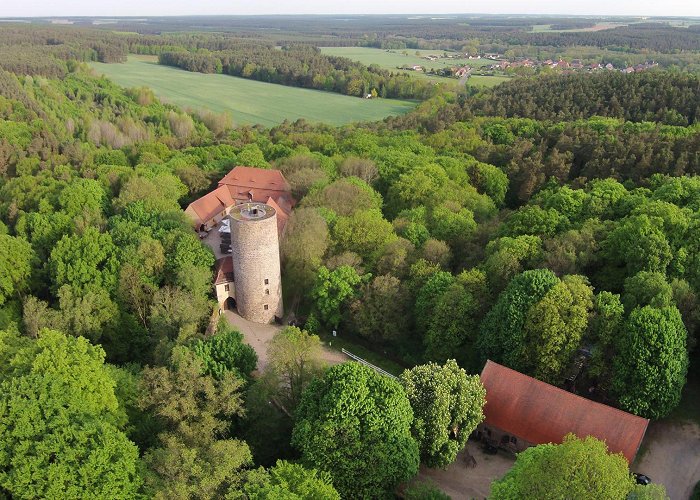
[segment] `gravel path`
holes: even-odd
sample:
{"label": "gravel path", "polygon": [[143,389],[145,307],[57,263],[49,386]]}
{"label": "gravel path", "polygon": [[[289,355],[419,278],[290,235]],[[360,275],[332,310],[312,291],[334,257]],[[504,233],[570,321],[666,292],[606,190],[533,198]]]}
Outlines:
{"label": "gravel path", "polygon": [[700,479],[700,425],[690,422],[657,421],[649,425],[643,444],[644,450],[631,467],[632,471],[646,474],[654,481],[664,485],[671,500],[688,500],[695,485]]}
{"label": "gravel path", "polygon": [[[495,455],[488,455],[483,452],[480,445],[472,441],[468,441],[466,450],[459,453],[457,459],[444,470],[438,469],[430,469],[422,465],[416,480],[432,482],[454,500],[463,500],[487,498],[489,494],[492,481],[501,477],[513,466],[514,457],[502,452]],[[469,453],[476,461],[476,467],[468,467],[466,459]]]}
{"label": "gravel path", "polygon": [[[258,370],[263,371],[268,364],[267,353],[267,344],[282,327],[275,324],[259,324],[248,321],[233,311],[226,310],[224,314],[231,325],[242,333],[246,342],[253,347],[258,357]],[[323,357],[326,362],[330,364],[337,364],[350,360],[343,354],[324,346],[323,351]]]}

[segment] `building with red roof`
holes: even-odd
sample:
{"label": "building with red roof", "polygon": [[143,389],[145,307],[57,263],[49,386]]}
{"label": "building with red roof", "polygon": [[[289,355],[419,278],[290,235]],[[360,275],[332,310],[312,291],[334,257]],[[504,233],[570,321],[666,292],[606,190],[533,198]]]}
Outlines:
{"label": "building with red roof", "polygon": [[208,230],[220,222],[230,211],[233,206],[248,202],[269,203],[269,199],[273,201],[278,214],[278,221],[283,221],[279,227],[281,232],[295,203],[291,193],[291,188],[281,172],[277,170],[240,166],[236,166],[220,180],[216,189],[194,201],[186,208],[185,213],[191,218],[195,231]]}
{"label": "building with red roof", "polygon": [[623,454],[630,463],[634,460],[646,431],[649,421],[645,419],[606,405],[586,399],[488,360],[481,374],[481,380],[486,389],[485,422],[480,425],[481,437],[496,445],[517,452],[530,446],[547,443],[561,443],[567,434],[572,433],[581,438],[592,436],[606,442],[610,452]]}

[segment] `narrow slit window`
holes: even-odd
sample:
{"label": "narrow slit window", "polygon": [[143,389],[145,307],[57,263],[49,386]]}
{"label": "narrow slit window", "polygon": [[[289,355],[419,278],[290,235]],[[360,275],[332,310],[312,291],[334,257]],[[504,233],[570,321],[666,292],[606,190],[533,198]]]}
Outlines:
{"label": "narrow slit window", "polygon": [[269,283],[269,279],[265,279],[264,282],[265,285],[268,285]]}
{"label": "narrow slit window", "polygon": [[266,289],[265,292],[266,295],[269,295],[270,293],[269,289]]}
{"label": "narrow slit window", "polygon": [[269,308],[269,307],[266,303],[264,306],[264,310],[268,310]]}

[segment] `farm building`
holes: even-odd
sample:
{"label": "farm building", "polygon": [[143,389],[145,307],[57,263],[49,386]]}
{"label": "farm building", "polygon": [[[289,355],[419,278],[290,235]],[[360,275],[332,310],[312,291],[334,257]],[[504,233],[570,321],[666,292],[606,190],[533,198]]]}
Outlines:
{"label": "farm building", "polygon": [[267,203],[271,201],[284,215],[278,219],[283,224],[290,212],[295,202],[291,194],[291,188],[282,173],[278,170],[274,170],[240,166],[236,166],[220,180],[216,189],[194,201],[186,208],[185,213],[191,218],[195,230],[206,232],[223,220],[233,206],[247,202]]}
{"label": "farm building", "polygon": [[481,380],[486,389],[485,422],[478,427],[481,438],[493,444],[518,453],[530,446],[547,443],[561,443],[567,434],[572,433],[582,438],[589,436],[605,441],[611,453],[622,453],[631,464],[638,451],[648,425],[648,420],[584,398],[495,363],[488,360],[481,374]]}

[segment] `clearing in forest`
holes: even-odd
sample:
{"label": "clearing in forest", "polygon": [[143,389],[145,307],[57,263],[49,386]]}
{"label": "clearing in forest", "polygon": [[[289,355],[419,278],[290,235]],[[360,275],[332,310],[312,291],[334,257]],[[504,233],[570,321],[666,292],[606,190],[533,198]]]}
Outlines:
{"label": "clearing in forest", "polygon": [[400,115],[412,110],[416,104],[412,101],[392,99],[365,99],[315,90],[278,85],[225,75],[196,73],[157,64],[155,57],[131,55],[126,63],[120,64],[91,63],[92,68],[125,88],[149,86],[160,99],[183,108],[206,109],[217,112],[229,112],[236,124],[261,124],[265,126],[274,126],[285,120],[293,121],[302,118],[312,122],[321,122],[338,125],[361,121],[376,121],[391,115]]}

